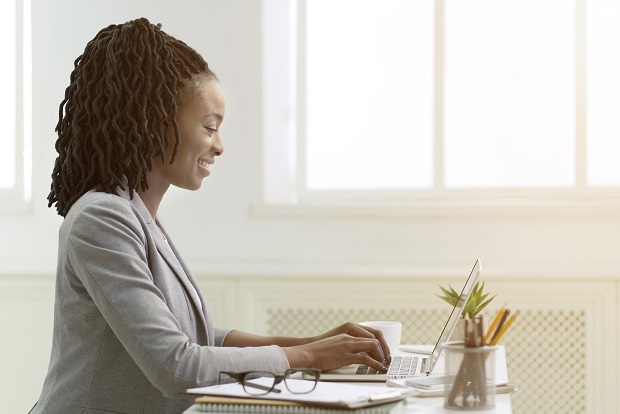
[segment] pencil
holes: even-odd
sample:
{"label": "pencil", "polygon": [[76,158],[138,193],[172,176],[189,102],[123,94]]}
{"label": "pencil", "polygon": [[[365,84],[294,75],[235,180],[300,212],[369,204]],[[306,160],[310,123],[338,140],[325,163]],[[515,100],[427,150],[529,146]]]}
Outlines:
{"label": "pencil", "polygon": [[490,346],[496,345],[497,343],[510,327],[520,312],[518,309],[508,320],[495,336],[491,342]]}
{"label": "pencil", "polygon": [[492,344],[498,334],[505,324],[509,317],[511,312],[510,309],[506,309],[503,314],[495,331],[491,337],[490,341]]}
{"label": "pencil", "polygon": [[487,344],[492,334],[496,328],[505,311],[506,304],[504,304],[500,310],[497,313],[491,324],[488,329],[484,337],[484,344]]}

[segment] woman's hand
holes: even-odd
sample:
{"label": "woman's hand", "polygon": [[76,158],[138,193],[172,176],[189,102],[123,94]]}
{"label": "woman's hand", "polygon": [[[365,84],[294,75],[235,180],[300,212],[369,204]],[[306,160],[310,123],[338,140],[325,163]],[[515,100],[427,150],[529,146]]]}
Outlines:
{"label": "woman's hand", "polygon": [[324,371],[328,371],[352,364],[365,364],[375,369],[379,372],[384,372],[391,359],[389,349],[381,331],[353,323],[347,322],[321,335],[315,337],[307,344],[283,348],[291,367],[305,367],[318,368]]}
{"label": "woman's hand", "polygon": [[391,357],[389,348],[383,334],[380,330],[350,322],[347,322],[322,334],[313,338],[313,341],[316,341],[338,335],[342,333],[355,337],[368,338],[374,338],[378,340],[384,355],[385,359],[388,363],[391,361]]}

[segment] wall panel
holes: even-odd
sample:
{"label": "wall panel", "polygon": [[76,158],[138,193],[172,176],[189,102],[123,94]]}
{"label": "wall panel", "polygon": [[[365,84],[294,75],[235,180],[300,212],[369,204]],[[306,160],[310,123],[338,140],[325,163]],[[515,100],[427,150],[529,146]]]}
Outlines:
{"label": "wall panel", "polygon": [[[562,281],[537,278],[507,278],[486,280],[486,287],[499,295],[485,314],[489,317],[505,302],[512,309],[521,309],[517,322],[502,342],[506,346],[509,378],[517,383],[519,390],[513,397],[514,413],[584,413],[617,412],[616,390],[620,384],[618,380],[619,363],[617,355],[619,317],[616,305],[620,282],[614,279],[591,279]],[[403,322],[403,343],[433,343],[451,309],[435,296],[438,283],[458,286],[463,280],[451,278],[446,282],[430,278],[408,277],[331,276],[264,277],[252,276],[199,277],[199,282],[218,326],[235,328],[260,334],[306,336],[316,335],[343,322],[379,319],[399,320]],[[6,401],[7,412],[27,412],[38,396],[48,364],[53,322],[53,276],[22,275],[18,277],[0,277],[0,317],[3,339],[0,344],[1,367],[0,387],[10,391]]]}

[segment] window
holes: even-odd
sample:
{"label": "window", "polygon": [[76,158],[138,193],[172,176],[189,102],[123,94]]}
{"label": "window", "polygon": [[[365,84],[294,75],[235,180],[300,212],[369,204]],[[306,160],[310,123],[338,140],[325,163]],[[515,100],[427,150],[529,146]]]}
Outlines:
{"label": "window", "polygon": [[[372,199],[391,197],[410,199],[460,197],[566,198],[617,198],[620,193],[620,84],[620,53],[614,52],[620,39],[620,29],[614,22],[620,19],[620,6],[611,0],[528,0],[493,2],[464,2],[457,0],[315,0],[298,2],[279,17],[288,16],[288,24],[279,26],[285,42],[274,37],[275,12],[265,10],[265,52],[278,55],[289,71],[276,78],[291,85],[287,93],[265,82],[266,109],[280,99],[288,100],[289,110],[283,106],[278,118],[266,113],[266,201],[367,198]],[[270,153],[276,136],[288,137],[289,144],[280,147],[280,155]],[[266,79],[277,63],[278,59],[267,59]],[[277,162],[289,165],[287,174],[278,173]],[[289,47],[289,52],[277,54],[275,49]]]}
{"label": "window", "polygon": [[4,200],[2,209],[11,208],[28,200],[30,191],[30,168],[31,150],[30,146],[31,68],[31,51],[30,4],[28,0],[22,1],[7,1],[0,3],[0,47],[5,60],[0,68],[0,80],[3,92],[0,96],[0,123],[3,127],[3,132],[0,136],[3,150],[0,154],[0,195]]}
{"label": "window", "polygon": [[585,83],[587,87],[585,97],[587,116],[587,181],[589,185],[601,187],[606,186],[617,186],[620,182],[620,102],[618,98],[620,94],[620,53],[617,49],[620,39],[620,28],[617,24],[620,14],[620,3],[610,0],[591,0],[586,3],[587,9],[585,24],[587,32],[587,39],[585,57],[587,78]]}
{"label": "window", "polygon": [[313,0],[306,2],[305,61],[300,71],[305,70],[305,80],[300,98],[305,97],[305,131],[301,132],[305,139],[305,184],[311,190],[338,189],[424,188],[432,186],[433,158],[433,5],[431,1],[392,0],[388,1],[368,0]]}
{"label": "window", "polygon": [[575,15],[574,2],[563,0],[528,0],[472,3],[455,0],[445,2],[444,25],[444,92],[443,106],[445,187],[450,188],[565,187],[575,185]]}
{"label": "window", "polygon": [[8,64],[0,66],[0,78],[4,83],[4,92],[0,96],[0,124],[5,126],[7,133],[2,135],[6,141],[3,147],[7,150],[0,152],[0,166],[2,166],[2,172],[0,175],[0,188],[12,188],[15,184],[15,149],[16,119],[15,102],[17,94],[16,81],[17,60],[16,45],[16,36],[17,32],[15,19],[16,13],[14,1],[3,2],[0,6],[0,39],[2,39],[2,55],[8,57]]}

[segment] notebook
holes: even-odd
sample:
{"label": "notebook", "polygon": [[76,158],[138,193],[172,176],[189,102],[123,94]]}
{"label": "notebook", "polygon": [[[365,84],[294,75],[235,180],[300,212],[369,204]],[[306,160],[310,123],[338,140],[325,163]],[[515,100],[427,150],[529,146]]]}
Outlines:
{"label": "notebook", "polygon": [[358,408],[354,410],[347,408],[334,408],[316,407],[292,403],[288,404],[276,405],[272,404],[268,405],[237,403],[212,403],[207,399],[205,403],[205,398],[197,398],[196,403],[183,412],[183,414],[206,413],[210,413],[259,414],[353,414],[400,414],[406,412],[406,405],[404,401],[382,404],[367,408]]}
{"label": "notebook", "polygon": [[443,346],[450,338],[478,279],[481,269],[481,260],[477,259],[463,286],[458,302],[453,308],[434,346],[400,346],[401,350],[407,351],[407,354],[394,355],[387,373],[379,373],[364,365],[351,365],[321,374],[321,381],[345,381],[349,382],[364,381],[381,382],[390,379],[396,379],[413,378],[417,376],[431,375],[439,360]]}
{"label": "notebook", "polygon": [[[198,402],[215,402],[212,397],[228,397],[218,402],[230,403],[230,398],[240,399],[235,404],[246,402],[250,399],[254,400],[251,405],[257,406],[261,401],[266,407],[263,413],[268,413],[267,408],[273,405],[298,405],[308,407],[319,407],[327,409],[352,410],[372,407],[400,401],[405,399],[410,391],[405,389],[390,388],[383,386],[361,386],[357,384],[326,382],[319,381],[312,392],[303,394],[291,393],[285,385],[278,386],[279,392],[273,392],[263,395],[248,395],[240,383],[231,383],[190,389],[186,390],[186,394],[211,397],[207,399],[197,399]],[[258,378],[252,381],[264,385],[272,383],[274,379]],[[295,379],[286,379],[287,382],[304,381]],[[301,413],[310,413],[309,409]],[[237,408],[239,412],[246,412]]]}

